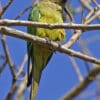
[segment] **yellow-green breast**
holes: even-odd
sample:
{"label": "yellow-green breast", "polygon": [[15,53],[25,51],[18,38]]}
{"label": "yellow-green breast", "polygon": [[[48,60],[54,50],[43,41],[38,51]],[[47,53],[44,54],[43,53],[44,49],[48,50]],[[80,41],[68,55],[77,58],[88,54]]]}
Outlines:
{"label": "yellow-green breast", "polygon": [[[41,8],[39,13],[39,17],[38,21],[40,22],[49,23],[63,23],[62,14],[62,10],[61,6],[55,4],[50,2],[46,3],[48,2],[42,2],[40,3],[38,4],[40,5],[36,5],[40,8]],[[51,29],[37,28],[37,35],[41,37],[49,37],[51,40],[56,41],[63,41],[65,38],[65,30],[63,29]]]}

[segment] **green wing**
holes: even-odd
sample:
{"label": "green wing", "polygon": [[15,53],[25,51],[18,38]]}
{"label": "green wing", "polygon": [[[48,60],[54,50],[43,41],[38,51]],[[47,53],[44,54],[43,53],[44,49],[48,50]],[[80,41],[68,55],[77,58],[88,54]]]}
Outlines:
{"label": "green wing", "polygon": [[[28,21],[29,19],[29,21],[33,21],[38,22],[39,16],[39,9],[36,5],[31,11],[29,15]],[[28,26],[28,30],[27,30],[29,34],[37,35],[36,34],[36,27]]]}
{"label": "green wing", "polygon": [[[31,42],[27,42],[27,46],[28,60],[28,81],[27,85],[28,87],[31,83],[32,71],[30,75],[29,73],[30,73],[29,71],[30,67],[29,69],[30,63],[31,60],[32,62],[33,58],[33,54],[32,56],[33,48],[33,44]],[[29,15],[28,21],[29,20],[30,21],[38,21],[39,17],[39,10],[37,6],[35,6],[31,11]],[[31,34],[36,35],[36,27],[28,26],[27,31],[30,35]]]}

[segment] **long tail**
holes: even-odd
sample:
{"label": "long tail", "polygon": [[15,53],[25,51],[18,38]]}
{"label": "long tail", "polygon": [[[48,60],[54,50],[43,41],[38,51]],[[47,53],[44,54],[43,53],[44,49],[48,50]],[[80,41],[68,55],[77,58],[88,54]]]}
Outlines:
{"label": "long tail", "polygon": [[33,80],[32,85],[31,83],[32,86],[31,87],[30,100],[35,100],[35,97],[37,93],[38,87],[38,83],[37,82]]}

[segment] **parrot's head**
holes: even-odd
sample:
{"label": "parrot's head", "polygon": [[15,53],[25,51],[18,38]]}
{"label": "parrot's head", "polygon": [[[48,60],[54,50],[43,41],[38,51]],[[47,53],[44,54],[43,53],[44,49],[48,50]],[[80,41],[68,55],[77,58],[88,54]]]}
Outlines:
{"label": "parrot's head", "polygon": [[48,1],[58,4],[62,6],[63,5],[68,1],[66,0],[40,0],[42,1],[46,1],[44,2]]}

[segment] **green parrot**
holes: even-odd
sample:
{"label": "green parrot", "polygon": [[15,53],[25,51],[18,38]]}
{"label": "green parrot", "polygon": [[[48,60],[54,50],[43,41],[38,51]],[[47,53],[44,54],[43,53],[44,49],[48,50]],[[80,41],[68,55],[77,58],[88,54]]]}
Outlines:
{"label": "green parrot", "polygon": [[[50,60],[53,54],[53,51],[42,46],[35,44],[30,43],[32,42],[27,42],[28,61],[28,73],[30,72],[30,74],[28,76],[28,81],[27,85],[28,87],[31,83],[31,91],[30,96],[31,100],[35,100],[35,98],[39,84],[41,76],[43,70],[46,66]],[[32,21],[38,22],[51,23],[63,23],[62,12],[63,14],[63,4],[67,1],[65,0],[41,0],[39,3],[35,4],[31,11],[29,15],[29,19],[27,20]],[[29,34],[38,36],[42,38],[47,38],[53,41],[60,41],[60,42],[65,40],[65,30],[63,29],[55,29],[41,28],[29,26],[28,27],[27,29]],[[30,62],[32,62],[32,67],[31,72],[29,70]]]}

